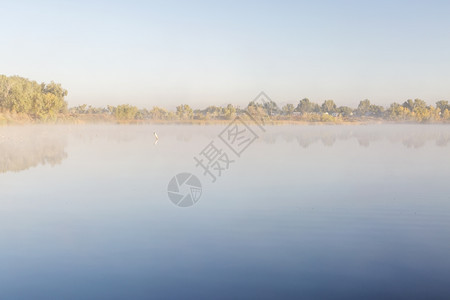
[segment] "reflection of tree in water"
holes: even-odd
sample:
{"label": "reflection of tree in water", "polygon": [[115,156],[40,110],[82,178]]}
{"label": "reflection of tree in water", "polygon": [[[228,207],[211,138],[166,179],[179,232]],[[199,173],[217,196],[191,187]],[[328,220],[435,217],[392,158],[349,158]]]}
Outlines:
{"label": "reflection of tree in water", "polygon": [[381,138],[380,133],[372,132],[362,133],[364,132],[355,132],[354,134],[347,137],[348,139],[355,138],[358,142],[359,145],[363,147],[369,147],[371,142],[382,139]]}
{"label": "reflection of tree in water", "polygon": [[[161,138],[174,137],[180,141],[188,143],[195,141],[198,135],[212,140],[227,127],[223,126],[154,126],[100,125],[92,126],[54,126],[0,127],[0,173],[25,170],[35,166],[48,164],[52,166],[59,164],[68,156],[65,150],[68,138],[93,143],[99,139],[120,143],[133,141],[137,139],[154,140],[153,131],[157,131]],[[315,143],[331,147],[342,141],[352,141],[366,148],[376,141],[387,141],[400,144],[413,149],[432,143],[440,147],[446,147],[450,145],[450,126],[414,125],[415,126],[389,125],[387,126],[266,126],[266,132],[262,133],[256,130],[260,140],[270,145],[281,139],[289,143],[298,143],[301,147],[306,148]]]}
{"label": "reflection of tree in water", "polygon": [[406,137],[402,139],[402,144],[409,148],[419,148],[425,145],[425,144],[428,139],[426,136],[421,135],[418,135],[414,136],[406,136]]}
{"label": "reflection of tree in water", "polygon": [[270,133],[266,133],[261,136],[261,134],[258,134],[259,137],[262,138],[265,143],[270,144],[275,144],[277,139],[277,136],[274,134]]}
{"label": "reflection of tree in water", "polygon": [[297,136],[296,139],[299,145],[303,147],[303,148],[307,148],[310,145],[314,143],[319,139],[318,137],[308,136]]}
{"label": "reflection of tree in water", "polygon": [[392,125],[394,126],[379,127],[353,126],[343,127],[339,126],[335,127],[319,128],[308,127],[302,128],[279,128],[273,136],[280,136],[286,141],[291,141],[295,139],[299,145],[305,148],[316,142],[321,141],[323,145],[331,147],[338,141],[345,141],[355,139],[361,147],[369,147],[371,143],[381,140],[387,140],[393,143],[399,142],[409,148],[419,148],[423,146],[428,142],[435,142],[435,145],[442,147],[447,146],[450,141],[450,127],[436,126],[438,127],[428,127],[424,125],[418,125],[414,127]]}
{"label": "reflection of tree in water", "polygon": [[447,145],[450,141],[450,134],[444,135],[446,134],[439,134],[439,135],[436,140],[436,145],[442,147],[447,146]]}
{"label": "reflection of tree in water", "polygon": [[427,131],[423,130],[424,131],[408,132],[402,132],[393,133],[387,138],[392,142],[396,142],[400,140],[402,144],[409,148],[419,148],[424,146],[428,142],[433,142],[434,140],[436,146],[442,147],[446,147],[450,139],[450,131],[446,132],[434,130]]}
{"label": "reflection of tree in water", "polygon": [[[258,135],[259,140],[267,144],[274,144],[281,139],[287,142],[296,142],[305,149],[316,142],[328,147],[333,147],[340,141],[356,141],[360,147],[369,147],[373,142],[386,140],[395,143],[400,143],[410,148],[418,148],[423,146],[428,142],[434,142],[438,146],[448,146],[450,139],[450,126],[434,125],[397,125],[353,125],[346,126],[332,125],[322,126],[318,125],[310,126],[265,126],[266,132],[262,132],[256,127],[251,129]],[[147,125],[143,126],[129,125],[100,125],[94,126],[89,125],[69,128],[70,134],[84,141],[94,141],[100,138],[120,142],[128,142],[143,138],[154,141],[153,131],[156,131],[162,140],[170,136],[175,137],[176,141],[189,143],[194,141],[199,137],[207,138],[211,140],[215,139],[227,126],[221,125],[202,126],[190,125]]]}
{"label": "reflection of tree in water", "polygon": [[322,143],[326,146],[329,147],[333,146],[336,141],[337,137],[336,135],[330,134],[324,134],[321,138]]}
{"label": "reflection of tree in water", "polygon": [[9,128],[9,130],[2,129],[0,132],[0,173],[5,173],[9,171],[18,172],[40,165],[44,165],[48,164],[52,166],[59,164],[67,157],[65,149],[67,143],[65,138],[61,135],[50,133],[51,132],[27,128]]}
{"label": "reflection of tree in water", "polygon": [[[297,142],[301,147],[306,148],[315,143],[320,141],[324,146],[328,147],[332,147],[338,139],[339,140],[346,139],[347,135],[348,134],[344,134],[327,130],[316,130],[311,127],[307,127],[308,129],[299,132],[295,134],[295,138]],[[289,139],[285,137],[286,141]],[[285,134],[288,135],[290,134]]]}

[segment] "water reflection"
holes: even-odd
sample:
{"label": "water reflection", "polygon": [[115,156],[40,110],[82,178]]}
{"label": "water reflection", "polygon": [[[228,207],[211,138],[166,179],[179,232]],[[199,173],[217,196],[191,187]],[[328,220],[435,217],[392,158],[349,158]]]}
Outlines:
{"label": "water reflection", "polygon": [[[190,125],[83,125],[79,126],[32,126],[6,127],[0,128],[0,173],[22,171],[40,165],[59,165],[68,155],[65,150],[70,139],[88,144],[92,144],[100,140],[116,143],[130,143],[140,139],[151,141],[155,147],[161,146],[154,142],[154,131],[158,132],[161,139],[160,143],[170,140],[185,143],[191,143],[197,138],[202,137],[210,140],[216,137],[224,129],[223,125],[200,126]],[[446,125],[376,125],[362,126],[266,126],[266,132],[260,136],[259,141],[268,144],[275,144],[283,141],[289,143],[296,143],[304,149],[314,144],[332,147],[339,142],[355,142],[362,147],[367,147],[376,142],[386,140],[392,143],[399,143],[405,147],[415,149],[420,148],[429,143],[443,148],[450,144],[450,126]]]}
{"label": "water reflection", "polygon": [[[281,140],[289,143],[296,142],[302,147],[306,148],[315,143],[320,143],[327,147],[332,147],[337,141],[350,141],[355,140],[361,147],[368,147],[371,143],[388,139],[391,143],[400,143],[409,148],[419,148],[430,142],[441,147],[450,145],[450,126],[446,125],[396,125],[347,125],[341,126],[337,125],[321,126],[266,126],[266,132],[258,138],[261,141],[268,144],[275,144]],[[191,143],[195,138],[202,137],[212,140],[226,127],[222,125],[211,125],[205,126],[189,125],[89,125],[87,126],[71,127],[67,129],[68,133],[85,142],[91,142],[100,138],[120,143],[131,142],[135,140],[144,138],[154,141],[153,131],[158,132],[163,143],[165,139],[174,139],[179,142]]]}
{"label": "water reflection", "polygon": [[270,144],[275,144],[277,140],[281,139],[289,143],[296,141],[301,147],[306,148],[315,143],[321,143],[327,147],[332,147],[337,141],[350,141],[355,140],[362,147],[368,147],[374,142],[386,140],[392,143],[400,143],[409,148],[419,148],[423,146],[428,142],[433,142],[436,146],[443,147],[448,146],[450,139],[450,126],[404,125],[375,125],[373,126],[313,126],[291,127],[273,127],[267,134],[262,137],[263,141]]}
{"label": "water reflection", "polygon": [[24,127],[9,127],[0,129],[0,173],[13,172],[17,172],[41,165],[49,165],[54,166],[60,164],[63,160],[67,158],[67,154],[65,150],[67,143],[66,136],[54,130],[44,127],[37,126],[36,128]]}
{"label": "water reflection", "polygon": [[[355,141],[362,147],[368,147],[373,143],[379,141],[386,140],[392,143],[400,143],[409,148],[419,148],[430,142],[440,147],[448,146],[450,141],[450,126],[446,125],[400,125],[348,125],[340,126],[336,125],[324,126],[266,126],[266,132],[260,136],[259,140],[268,144],[275,144],[279,141],[284,141],[288,143],[297,142],[301,147],[306,148],[315,143],[320,143],[326,147],[330,147],[334,146],[336,142],[346,142]],[[197,136],[205,137],[209,139],[213,139],[223,130],[224,126],[217,125],[204,127],[194,126],[159,126],[164,134],[162,138],[174,135],[177,141],[190,143]]]}

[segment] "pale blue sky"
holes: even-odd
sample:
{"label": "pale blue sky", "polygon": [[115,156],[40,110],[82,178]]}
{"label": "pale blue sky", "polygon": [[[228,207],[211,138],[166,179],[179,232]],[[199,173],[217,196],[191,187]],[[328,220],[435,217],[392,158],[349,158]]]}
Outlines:
{"label": "pale blue sky", "polygon": [[430,103],[443,99],[450,99],[450,1],[159,1],[16,1],[1,2],[0,29],[0,74],[18,75],[39,81],[54,81],[62,83],[69,92],[68,101],[71,106],[84,103],[100,106],[108,104],[130,103],[142,107],[163,106],[171,108],[180,103],[187,103],[195,107],[231,103],[245,105],[262,90],[279,103],[295,103],[305,96],[316,102],[333,98],[338,105],[356,106],[360,100],[367,98],[382,105],[411,98],[421,98]]}

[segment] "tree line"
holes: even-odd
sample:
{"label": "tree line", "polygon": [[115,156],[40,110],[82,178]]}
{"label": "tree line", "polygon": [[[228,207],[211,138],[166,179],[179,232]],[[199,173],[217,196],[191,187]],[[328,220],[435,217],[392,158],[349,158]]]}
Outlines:
{"label": "tree line", "polygon": [[95,107],[85,104],[69,108],[65,99],[68,92],[57,83],[39,83],[17,76],[8,76],[0,75],[0,113],[10,113],[26,115],[33,119],[42,121],[72,118],[94,119],[101,116],[109,120],[128,121],[151,120],[174,121],[199,120],[203,121],[214,120],[230,120],[246,112],[268,120],[285,120],[315,122],[331,122],[369,120],[408,121],[419,122],[450,121],[450,106],[448,101],[444,100],[439,101],[433,106],[420,99],[407,100],[402,103],[393,103],[387,107],[373,104],[367,99],[361,101],[357,107],[339,106],[332,100],[325,100],[322,104],[315,103],[306,98],[299,100],[296,104],[289,103],[280,107],[273,101],[257,102],[253,101],[243,108],[229,104],[225,106],[209,106],[203,109],[194,109],[186,104],[178,105],[174,111],[155,106],[150,109],[141,109],[130,104],[102,107]]}
{"label": "tree line", "polygon": [[31,81],[27,79],[17,76],[8,77],[4,75],[0,75],[0,112],[12,112],[18,114],[25,114],[35,119],[44,120],[55,120],[59,114],[67,113],[67,103],[64,99],[67,94],[67,90],[63,89],[61,85],[53,82],[40,84],[35,81]]}
{"label": "tree line", "polygon": [[268,120],[280,121],[285,120],[313,122],[328,122],[351,121],[378,120],[405,122],[429,122],[450,121],[450,106],[448,101],[444,100],[438,101],[435,106],[429,105],[424,101],[419,99],[405,101],[401,104],[393,103],[387,108],[373,104],[367,99],[361,101],[356,109],[345,106],[337,106],[333,100],[326,100],[320,105],[305,98],[295,104],[285,104],[280,108],[275,102],[271,101],[260,103],[250,102],[244,109],[230,104],[226,106],[209,106],[204,109],[194,109],[186,104],[178,105],[174,111],[155,106],[151,109],[141,109],[128,104],[99,108],[83,105],[68,109],[71,114],[104,114],[113,116],[116,120],[161,120],[172,121],[199,120],[203,121],[214,120],[229,120],[246,112]]}

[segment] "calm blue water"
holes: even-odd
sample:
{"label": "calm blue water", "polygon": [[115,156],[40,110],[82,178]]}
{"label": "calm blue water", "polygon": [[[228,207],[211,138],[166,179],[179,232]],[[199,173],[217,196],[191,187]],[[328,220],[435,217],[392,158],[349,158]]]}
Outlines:
{"label": "calm blue water", "polygon": [[[303,126],[265,126],[265,132],[253,127],[258,137],[238,158],[221,143],[217,136],[226,126],[170,126],[82,125],[68,126],[0,127],[0,299],[326,299],[450,299],[450,125]],[[201,199],[193,207],[179,208],[168,199],[167,189],[170,178],[181,172],[193,173],[202,183]],[[234,160],[214,183],[193,160],[212,141]],[[159,140],[155,146],[153,132],[157,132]]]}

